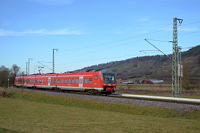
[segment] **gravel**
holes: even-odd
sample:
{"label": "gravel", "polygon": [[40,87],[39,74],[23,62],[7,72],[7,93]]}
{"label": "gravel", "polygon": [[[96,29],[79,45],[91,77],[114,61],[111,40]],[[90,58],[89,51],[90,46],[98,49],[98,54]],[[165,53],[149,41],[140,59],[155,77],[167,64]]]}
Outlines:
{"label": "gravel", "polygon": [[[137,99],[123,98],[112,97],[100,96],[78,94],[69,93],[61,92],[45,91],[41,90],[25,89],[24,89],[25,91],[36,92],[43,93],[49,95],[57,96],[68,97],[84,99],[107,102],[120,103],[131,104],[141,106],[157,107],[161,107],[171,109],[175,109],[177,111],[200,111],[200,105],[187,104],[179,103],[166,102],[160,101],[141,100]],[[11,88],[14,89],[16,88]]]}

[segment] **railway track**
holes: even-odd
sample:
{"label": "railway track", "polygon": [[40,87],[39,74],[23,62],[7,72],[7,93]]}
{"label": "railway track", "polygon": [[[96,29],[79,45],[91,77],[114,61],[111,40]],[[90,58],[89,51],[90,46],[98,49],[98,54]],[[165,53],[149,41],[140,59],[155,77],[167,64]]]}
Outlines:
{"label": "railway track", "polygon": [[[197,101],[194,101],[195,99],[192,99],[193,100],[192,102],[191,99],[183,99],[181,101],[180,98],[176,98],[164,97],[148,96],[142,95],[121,94],[113,94],[108,96],[102,95],[88,95],[84,93],[78,92],[61,92],[49,90],[28,89],[24,89],[24,91],[28,91],[33,93],[37,92],[42,93],[49,95],[66,97],[70,97],[84,99],[99,101],[108,102],[118,103],[131,104],[140,106],[159,107],[165,108],[174,109],[178,111],[185,111],[189,110],[200,111],[200,99],[196,99]],[[12,87],[11,89],[14,89],[21,90],[21,89]]]}

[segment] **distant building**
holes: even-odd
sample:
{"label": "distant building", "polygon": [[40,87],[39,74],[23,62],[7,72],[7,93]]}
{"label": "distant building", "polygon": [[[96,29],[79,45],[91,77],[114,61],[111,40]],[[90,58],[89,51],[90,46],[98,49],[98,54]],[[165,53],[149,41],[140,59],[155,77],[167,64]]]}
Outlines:
{"label": "distant building", "polygon": [[158,80],[152,79],[150,80],[154,83],[161,83],[165,81],[163,80]]}
{"label": "distant building", "polygon": [[145,79],[141,81],[141,84],[154,84],[151,80]]}
{"label": "distant building", "polygon": [[145,79],[143,80],[136,80],[132,81],[134,80],[130,81],[123,81],[125,82],[121,81],[117,83],[119,84],[152,84],[161,83],[165,81],[163,80],[149,79]]}

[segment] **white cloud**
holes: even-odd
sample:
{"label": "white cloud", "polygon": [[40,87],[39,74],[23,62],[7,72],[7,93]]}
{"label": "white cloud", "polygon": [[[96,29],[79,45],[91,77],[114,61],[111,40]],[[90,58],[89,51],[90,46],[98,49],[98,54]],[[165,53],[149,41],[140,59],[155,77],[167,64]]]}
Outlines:
{"label": "white cloud", "polygon": [[66,5],[71,4],[76,0],[30,0],[30,1],[42,4],[47,5]]}
{"label": "white cloud", "polygon": [[0,36],[18,36],[33,35],[78,35],[83,34],[83,32],[77,31],[70,31],[67,29],[53,30],[51,31],[43,29],[37,30],[30,30],[20,31],[22,32],[18,31],[4,30],[2,30],[0,28]]}
{"label": "white cloud", "polygon": [[145,22],[149,20],[146,18],[141,18],[137,20],[139,21],[137,22]]}

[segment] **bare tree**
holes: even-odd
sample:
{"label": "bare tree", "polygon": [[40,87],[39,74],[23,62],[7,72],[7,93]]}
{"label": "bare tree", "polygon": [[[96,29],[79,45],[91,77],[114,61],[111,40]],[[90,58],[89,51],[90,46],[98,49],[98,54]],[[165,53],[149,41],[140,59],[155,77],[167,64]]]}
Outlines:
{"label": "bare tree", "polygon": [[8,87],[8,85],[12,85],[14,84],[14,80],[16,76],[20,69],[20,67],[15,64],[10,68],[12,69],[6,68],[3,64],[0,68],[0,86],[4,87]]}
{"label": "bare tree", "polygon": [[10,70],[10,78],[9,76],[10,80],[10,84],[13,85],[14,84],[14,80],[17,75],[18,71],[19,73],[20,67],[15,64],[14,63]]}
{"label": "bare tree", "polygon": [[9,71],[8,67],[7,69],[3,64],[0,68],[0,86],[5,87],[7,87],[8,83]]}

